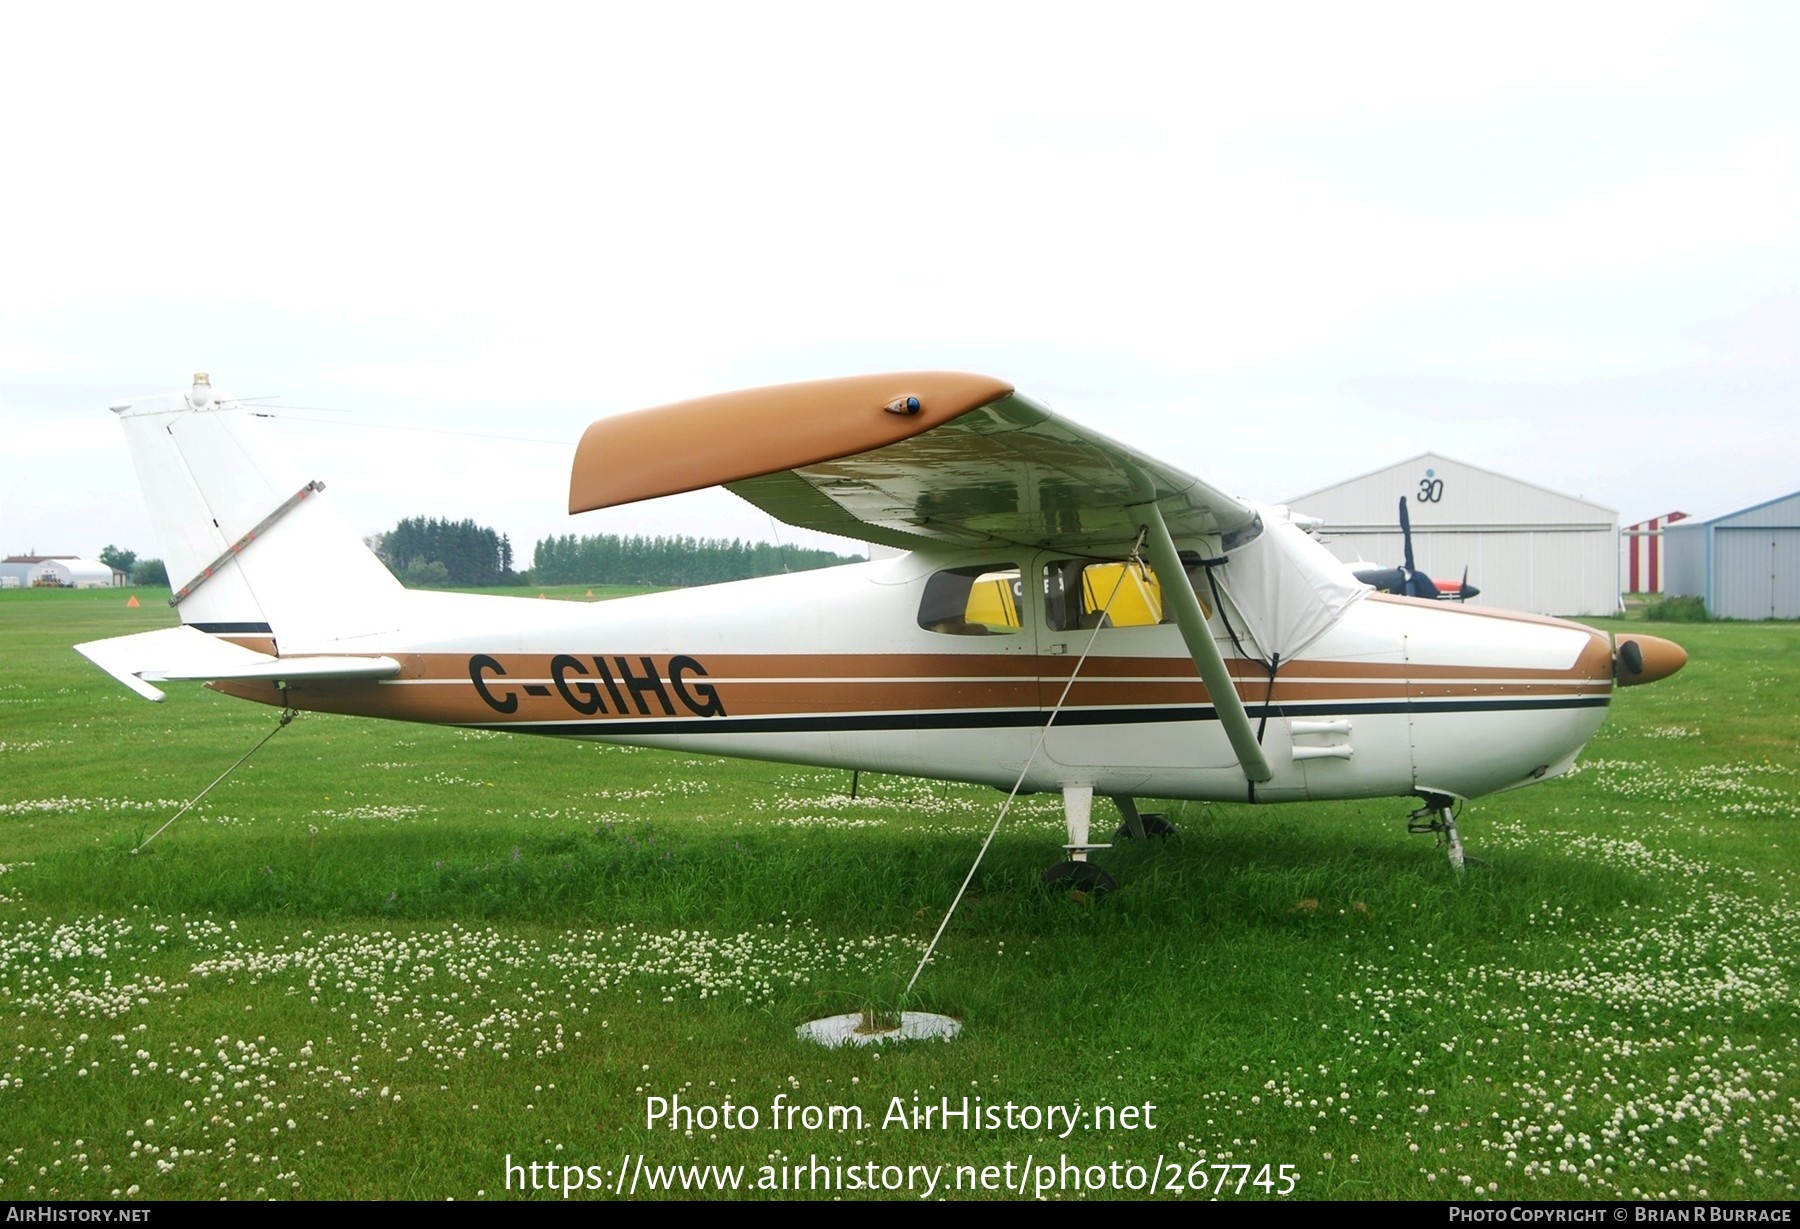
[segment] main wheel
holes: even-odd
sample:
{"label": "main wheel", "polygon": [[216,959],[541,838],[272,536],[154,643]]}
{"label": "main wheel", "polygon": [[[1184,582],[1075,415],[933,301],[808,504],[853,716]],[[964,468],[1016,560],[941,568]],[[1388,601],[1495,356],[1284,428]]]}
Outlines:
{"label": "main wheel", "polygon": [[1052,867],[1043,874],[1041,881],[1044,890],[1052,894],[1079,901],[1096,898],[1116,890],[1118,884],[1106,871],[1090,862],[1069,860]]}

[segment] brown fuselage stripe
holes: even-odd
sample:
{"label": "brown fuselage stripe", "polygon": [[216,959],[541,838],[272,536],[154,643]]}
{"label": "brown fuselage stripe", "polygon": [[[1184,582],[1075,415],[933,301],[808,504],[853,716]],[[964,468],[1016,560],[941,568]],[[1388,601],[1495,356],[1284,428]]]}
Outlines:
{"label": "brown fuselage stripe", "polygon": [[[590,724],[682,721],[698,727],[715,718],[755,718],[1045,710],[1057,704],[1067,676],[1037,676],[1038,667],[1063,668],[1061,659],[992,655],[853,655],[837,656],[719,655],[697,660],[654,655],[600,655],[609,671],[603,678],[593,656],[526,654],[497,657],[415,653],[403,657],[400,677],[379,682],[323,680],[296,682],[286,694],[269,683],[218,683],[218,689],[243,698],[313,710],[422,722],[457,724],[503,724],[575,721]],[[1249,705],[1295,706],[1327,715],[1336,708],[1365,712],[1430,701],[1485,703],[1580,700],[1605,702],[1613,683],[1589,652],[1571,669],[1550,671],[1395,663],[1295,661],[1279,674],[1272,691],[1256,666],[1237,674],[1239,696]],[[1165,658],[1090,659],[1065,702],[1069,710],[1135,710],[1208,707],[1211,699],[1189,663]],[[676,686],[670,662],[694,662]],[[480,687],[471,677],[471,661],[484,661]],[[551,663],[561,659],[561,687]]]}
{"label": "brown fuselage stripe", "polygon": [[[710,682],[910,680],[928,681],[1004,679],[1065,681],[1077,659],[1069,656],[1021,654],[795,654],[789,655],[701,654]],[[1282,664],[1278,675],[1319,680],[1514,680],[1525,676],[1552,681],[1610,681],[1610,654],[1601,645],[1601,652],[1584,651],[1571,668],[1558,669],[1396,662],[1298,660]],[[1081,667],[1084,678],[1196,680],[1197,674],[1191,660],[1169,657],[1094,657]],[[471,655],[446,653],[418,654],[390,653],[403,667],[394,681],[438,680],[468,682]],[[525,653],[497,655],[509,678],[547,679],[557,654]],[[1267,671],[1260,663],[1228,659],[1229,672],[1244,685],[1266,683]],[[669,654],[607,651],[597,654],[610,662],[620,655],[635,666],[643,656],[666,663]],[[567,655],[589,664],[595,654],[584,651]]]}

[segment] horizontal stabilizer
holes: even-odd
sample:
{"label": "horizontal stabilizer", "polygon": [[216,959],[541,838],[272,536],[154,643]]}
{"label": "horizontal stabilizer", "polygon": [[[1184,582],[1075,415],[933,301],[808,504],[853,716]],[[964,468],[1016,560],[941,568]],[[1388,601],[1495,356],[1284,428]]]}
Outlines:
{"label": "horizontal stabilizer", "polygon": [[153,701],[163,701],[165,693],[150,685],[149,681],[225,680],[372,679],[394,676],[401,669],[398,662],[385,656],[324,656],[274,657],[235,645],[187,625],[78,644],[75,649],[137,694]]}

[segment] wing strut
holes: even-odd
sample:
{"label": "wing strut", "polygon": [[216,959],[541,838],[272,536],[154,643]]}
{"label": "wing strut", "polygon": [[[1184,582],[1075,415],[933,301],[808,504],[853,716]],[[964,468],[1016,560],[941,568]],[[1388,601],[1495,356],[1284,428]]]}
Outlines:
{"label": "wing strut", "polygon": [[1188,583],[1176,547],[1156,502],[1133,506],[1132,513],[1141,517],[1148,533],[1145,544],[1153,568],[1162,580],[1161,589],[1165,600],[1171,603],[1179,629],[1249,783],[1270,781],[1272,774],[1225,663],[1209,631],[1197,597]]}

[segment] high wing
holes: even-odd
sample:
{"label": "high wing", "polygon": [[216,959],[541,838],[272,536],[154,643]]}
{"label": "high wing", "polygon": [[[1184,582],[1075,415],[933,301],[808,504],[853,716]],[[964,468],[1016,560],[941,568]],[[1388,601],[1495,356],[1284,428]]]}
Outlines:
{"label": "high wing", "polygon": [[[1180,577],[1187,571],[1174,539],[1213,539],[1204,564],[1224,571],[1220,582],[1270,672],[1328,629],[1347,605],[1369,592],[1285,519],[1264,527],[1257,509],[1180,470],[1059,417],[988,376],[938,372],[855,377],[728,393],[598,421],[584,433],[572,469],[570,511],[579,512],[720,484],[790,524],[899,547],[1008,545],[1072,551],[1119,549],[1138,540],[1159,577]],[[1162,590],[1248,779],[1270,780],[1269,768],[1195,592],[1186,584],[1164,584]]]}
{"label": "high wing", "polygon": [[993,378],[957,373],[925,372],[843,378],[727,393],[597,421],[586,430],[571,471],[570,512],[581,512],[720,484],[788,524],[906,549],[938,543],[971,546],[1000,543],[1076,549],[1132,541],[1143,521],[1141,506],[1154,503],[1175,536],[1228,534],[1254,524],[1255,509],[1176,468],[1063,419]]}

